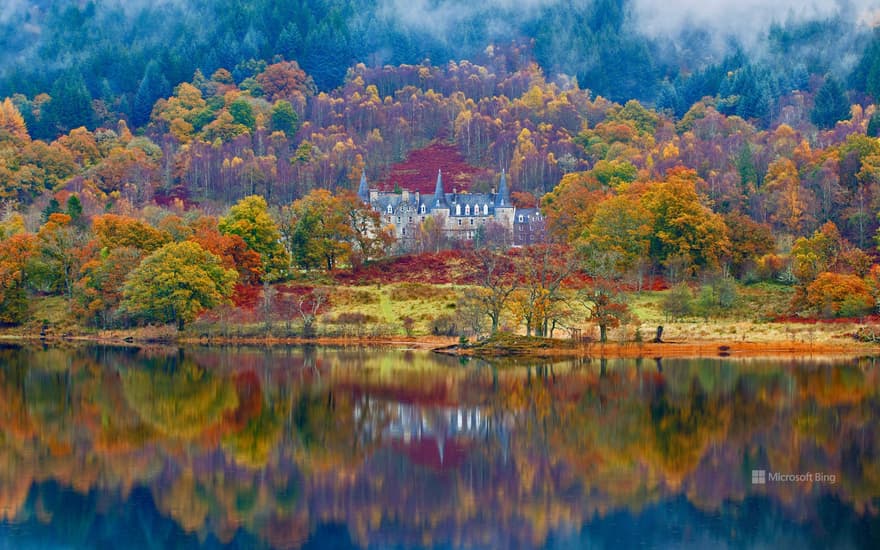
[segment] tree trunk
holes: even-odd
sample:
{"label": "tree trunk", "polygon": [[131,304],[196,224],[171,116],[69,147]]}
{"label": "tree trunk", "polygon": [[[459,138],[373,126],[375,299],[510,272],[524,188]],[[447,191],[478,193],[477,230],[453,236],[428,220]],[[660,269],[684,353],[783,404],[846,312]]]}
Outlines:
{"label": "tree trunk", "polygon": [[656,335],[653,341],[655,343],[662,343],[662,339],[663,327],[662,325],[657,327]]}
{"label": "tree trunk", "polygon": [[607,325],[603,324],[599,324],[600,332],[600,342],[602,343],[606,343],[607,341]]}

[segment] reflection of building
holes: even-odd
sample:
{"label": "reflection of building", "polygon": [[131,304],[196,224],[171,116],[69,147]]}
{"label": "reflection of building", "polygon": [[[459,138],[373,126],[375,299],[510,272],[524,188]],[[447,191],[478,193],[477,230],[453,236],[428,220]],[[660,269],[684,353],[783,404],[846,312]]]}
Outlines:
{"label": "reflection of building", "polygon": [[[421,224],[431,217],[442,223],[442,232],[446,237],[457,240],[474,240],[494,222],[514,236],[514,244],[529,244],[543,233],[543,221],[537,209],[516,209],[511,201],[505,173],[502,171],[498,192],[486,193],[445,193],[441,174],[439,170],[434,193],[430,195],[404,190],[398,192],[384,192],[369,188],[364,174],[362,174],[358,191],[358,197],[381,214],[384,222],[392,226],[396,237],[405,247],[416,238]],[[528,240],[521,243],[516,241],[517,234]],[[534,229],[540,222],[541,230]]]}
{"label": "reflection of building", "polygon": [[[401,403],[382,403],[366,400],[356,405],[354,413],[356,421],[370,414],[374,418],[387,418],[387,422],[379,430],[382,440],[390,442],[395,448],[405,453],[415,462],[438,468],[458,466],[465,457],[468,447],[477,442],[492,439],[499,441],[506,454],[508,429],[503,423],[485,415],[480,407],[430,407]],[[376,408],[381,408],[385,414],[376,415]]]}

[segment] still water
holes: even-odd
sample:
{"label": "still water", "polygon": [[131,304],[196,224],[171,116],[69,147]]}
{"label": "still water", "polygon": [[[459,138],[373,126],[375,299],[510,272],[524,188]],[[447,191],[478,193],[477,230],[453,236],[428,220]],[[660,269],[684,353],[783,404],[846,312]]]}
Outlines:
{"label": "still water", "polygon": [[547,364],[465,362],[420,351],[322,348],[249,349],[245,348],[129,349],[98,347],[51,349],[0,347],[0,548],[616,548],[714,547],[880,548],[880,364],[869,359],[818,362],[751,360],[578,361]]}

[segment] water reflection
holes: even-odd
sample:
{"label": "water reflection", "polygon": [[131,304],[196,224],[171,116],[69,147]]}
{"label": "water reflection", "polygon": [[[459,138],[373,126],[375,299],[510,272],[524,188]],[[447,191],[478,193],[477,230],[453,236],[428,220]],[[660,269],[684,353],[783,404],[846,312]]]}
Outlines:
{"label": "water reflection", "polygon": [[[510,365],[469,362],[412,351],[319,348],[146,350],[110,348],[36,349],[0,348],[0,546],[113,547],[123,540],[132,547],[224,546],[292,548],[325,547],[524,547],[737,546],[878,547],[880,491],[880,367],[869,360],[827,362],[703,360],[587,361]],[[753,471],[834,474],[834,481],[752,483]]]}

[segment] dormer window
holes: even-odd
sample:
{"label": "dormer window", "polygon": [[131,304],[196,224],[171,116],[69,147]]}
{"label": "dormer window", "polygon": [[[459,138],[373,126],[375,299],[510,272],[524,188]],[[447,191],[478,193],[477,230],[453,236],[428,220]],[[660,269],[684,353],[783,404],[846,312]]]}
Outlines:
{"label": "dormer window", "polygon": [[420,208],[420,212],[421,214],[425,214],[426,212],[426,206],[425,204],[421,204]]}
{"label": "dormer window", "polygon": [[388,214],[392,214],[393,213],[393,209],[392,205],[389,204],[387,207],[387,212]]}
{"label": "dormer window", "polygon": [[518,217],[518,221],[519,223],[523,223],[524,221],[524,217],[523,215],[519,215]]}
{"label": "dormer window", "polygon": [[490,214],[489,213],[489,209],[488,204],[484,204],[483,210],[483,214],[486,215]]}
{"label": "dormer window", "polygon": [[471,206],[467,205],[465,207],[465,215],[468,216],[470,215],[470,207]]}
{"label": "dormer window", "polygon": [[460,204],[456,204],[455,213],[456,216],[460,216],[461,214],[461,206]]}

